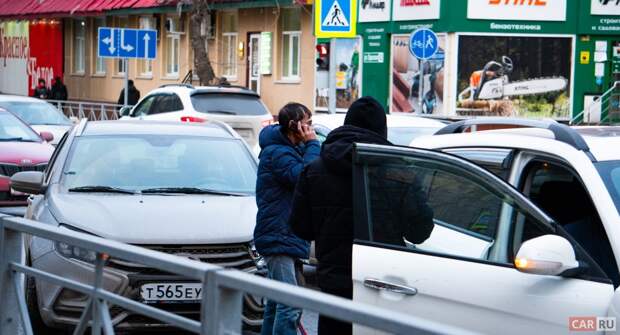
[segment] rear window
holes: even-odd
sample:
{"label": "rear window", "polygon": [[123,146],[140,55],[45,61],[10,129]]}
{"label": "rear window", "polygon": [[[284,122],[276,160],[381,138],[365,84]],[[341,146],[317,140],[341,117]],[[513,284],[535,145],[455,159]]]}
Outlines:
{"label": "rear window", "polygon": [[229,115],[261,115],[268,114],[268,112],[258,97],[250,95],[240,94],[232,94],[228,93],[224,94],[216,93],[206,93],[202,94],[196,94],[191,97],[192,105],[197,112],[207,113]]}

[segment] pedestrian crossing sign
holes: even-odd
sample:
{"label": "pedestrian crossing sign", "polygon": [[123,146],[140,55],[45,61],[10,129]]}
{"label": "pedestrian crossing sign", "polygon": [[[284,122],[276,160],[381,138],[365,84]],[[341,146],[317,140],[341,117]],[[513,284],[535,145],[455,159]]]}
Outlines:
{"label": "pedestrian crossing sign", "polygon": [[315,3],[315,35],[320,38],[351,38],[356,36],[357,6],[356,0],[317,0]]}

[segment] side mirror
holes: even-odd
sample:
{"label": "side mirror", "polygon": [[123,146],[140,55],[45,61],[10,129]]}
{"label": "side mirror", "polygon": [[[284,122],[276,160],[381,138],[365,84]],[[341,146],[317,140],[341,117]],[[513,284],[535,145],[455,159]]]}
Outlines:
{"label": "side mirror", "polygon": [[77,117],[73,116],[72,116],[68,118],[70,119],[70,121],[74,124],[75,124],[79,123],[79,119]]}
{"label": "side mirror", "polygon": [[119,114],[121,117],[125,116],[129,116],[132,109],[132,107],[130,106],[124,106],[119,110]]}
{"label": "side mirror", "polygon": [[514,262],[517,269],[522,272],[534,274],[558,276],[570,270],[575,270],[579,268],[579,263],[576,259],[575,252],[569,241],[562,237],[555,235],[545,235],[527,241],[522,244],[518,252]]}
{"label": "side mirror", "polygon": [[45,190],[43,186],[44,174],[38,171],[26,171],[14,174],[10,179],[10,184],[12,189],[16,191],[28,194],[42,194]]}
{"label": "side mirror", "polygon": [[41,134],[40,135],[44,141],[48,142],[52,142],[54,138],[53,134],[49,132],[43,131],[39,133]]}

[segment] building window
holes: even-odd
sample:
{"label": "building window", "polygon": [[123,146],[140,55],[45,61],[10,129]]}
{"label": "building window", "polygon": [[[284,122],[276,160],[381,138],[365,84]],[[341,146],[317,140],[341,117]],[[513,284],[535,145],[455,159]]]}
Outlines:
{"label": "building window", "polygon": [[167,34],[167,43],[166,72],[167,76],[172,77],[177,77],[179,74],[179,60],[180,38],[180,34]]}
{"label": "building window", "polygon": [[[126,71],[126,63],[123,58],[119,58],[115,60],[115,73],[118,75],[124,75]],[[127,17],[116,17],[115,20],[115,27],[120,28],[128,28],[129,18]]]}
{"label": "building window", "polygon": [[[138,65],[139,67],[140,75],[146,77],[152,77],[152,60],[140,60]],[[144,16],[139,18],[139,23],[140,29],[148,29],[155,30],[155,19],[151,16]]]}
{"label": "building window", "polygon": [[237,73],[237,42],[238,38],[237,29],[237,12],[224,12],[222,18],[222,42],[223,76],[230,78],[236,79]]}
{"label": "building window", "polygon": [[93,36],[97,36],[97,38],[93,38],[93,46],[92,50],[94,50],[94,54],[93,56],[95,60],[95,74],[101,75],[106,73],[106,63],[105,58],[98,57],[99,52],[98,47],[99,46],[98,39],[98,31],[100,27],[106,27],[106,18],[104,17],[102,18],[98,18],[94,19],[93,32]]}
{"label": "building window", "polygon": [[281,13],[281,20],[280,24],[281,28],[282,61],[281,62],[282,66],[281,73],[282,79],[289,79],[298,80],[300,77],[300,53],[301,49],[300,45],[301,31],[301,25],[300,21],[301,17],[301,8],[284,8]]}
{"label": "building window", "polygon": [[79,74],[83,74],[85,71],[85,38],[86,24],[84,20],[73,20],[73,32],[74,36],[73,41],[73,69],[74,73]]}

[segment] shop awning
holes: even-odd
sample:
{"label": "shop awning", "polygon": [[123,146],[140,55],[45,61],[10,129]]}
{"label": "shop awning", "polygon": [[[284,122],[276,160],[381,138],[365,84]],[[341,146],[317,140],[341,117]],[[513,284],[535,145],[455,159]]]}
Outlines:
{"label": "shop awning", "polygon": [[85,15],[100,15],[106,11],[122,9],[138,9],[175,6],[178,0],[23,0],[19,1],[13,0],[0,0],[0,18],[31,18],[54,17],[76,16]]}

